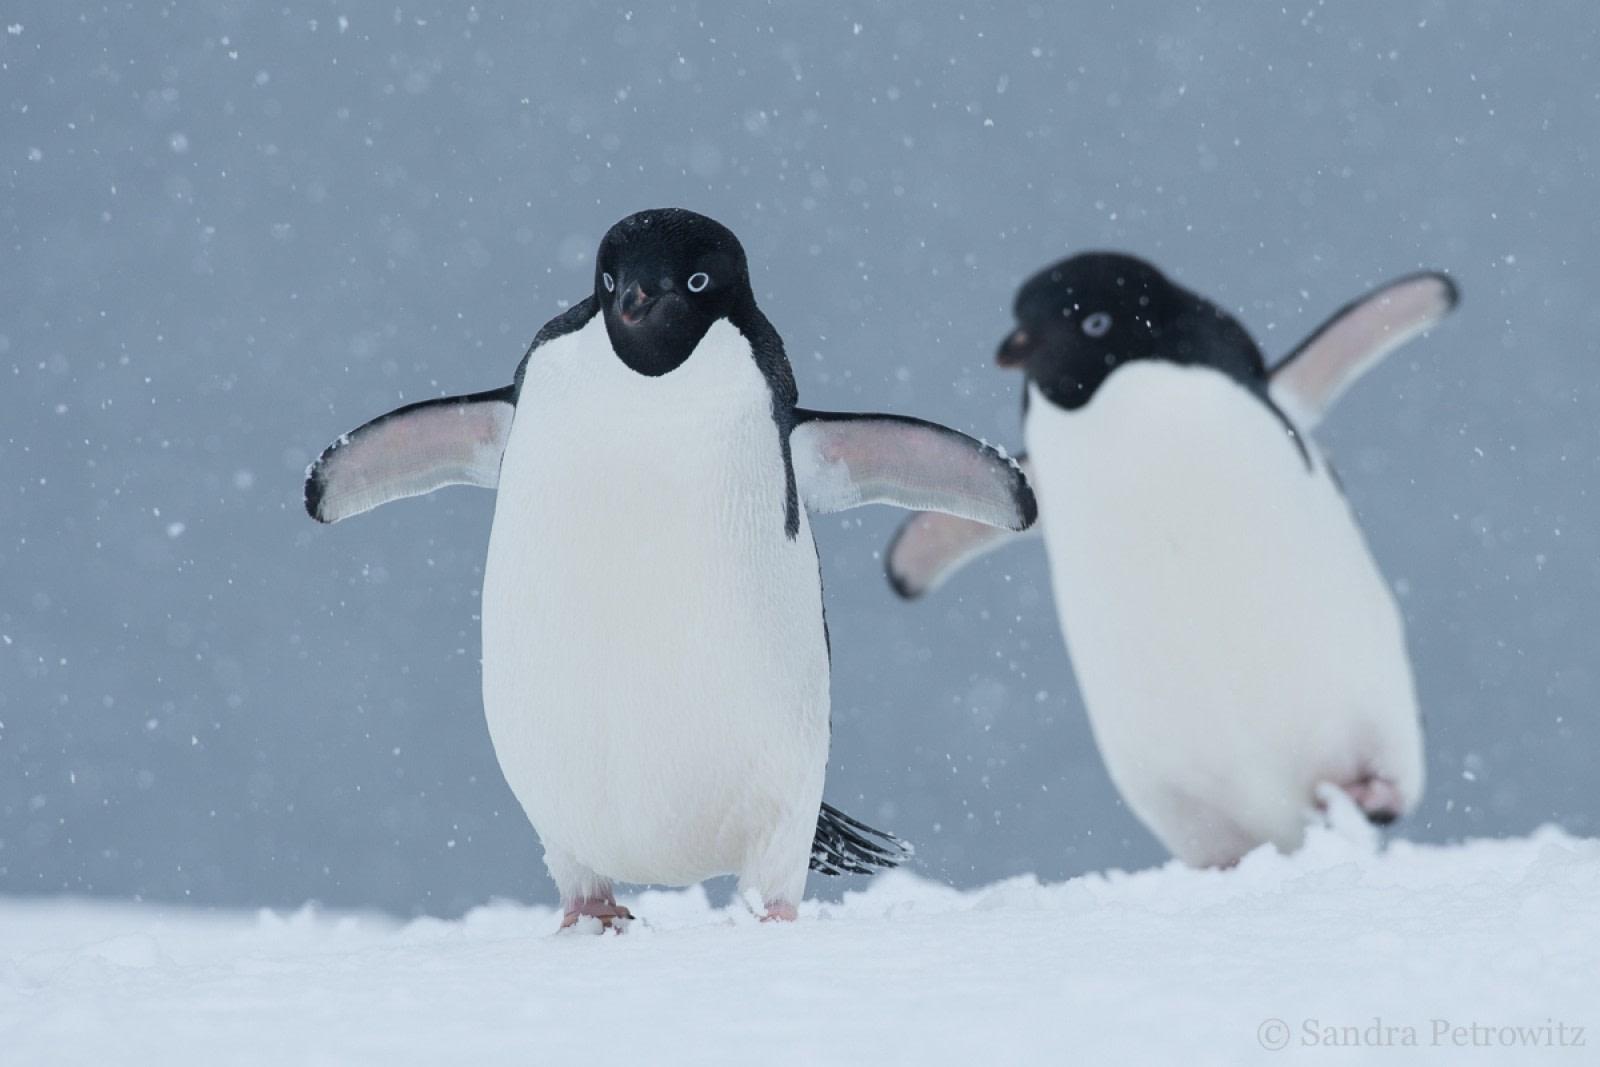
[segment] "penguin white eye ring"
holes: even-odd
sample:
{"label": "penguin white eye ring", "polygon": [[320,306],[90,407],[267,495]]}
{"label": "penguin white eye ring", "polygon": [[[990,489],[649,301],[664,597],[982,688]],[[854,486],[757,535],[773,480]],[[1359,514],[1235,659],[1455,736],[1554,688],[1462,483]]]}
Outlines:
{"label": "penguin white eye ring", "polygon": [[1108,312],[1100,311],[1086,316],[1081,323],[1081,329],[1088,337],[1099,338],[1108,333],[1112,325],[1112,317]]}
{"label": "penguin white eye ring", "polygon": [[706,289],[710,282],[709,275],[704,271],[693,273],[687,280],[687,288],[692,293],[698,293]]}
{"label": "penguin white eye ring", "polygon": [[615,282],[611,274],[607,272],[602,272],[602,282],[606,291],[609,293],[615,292]]}

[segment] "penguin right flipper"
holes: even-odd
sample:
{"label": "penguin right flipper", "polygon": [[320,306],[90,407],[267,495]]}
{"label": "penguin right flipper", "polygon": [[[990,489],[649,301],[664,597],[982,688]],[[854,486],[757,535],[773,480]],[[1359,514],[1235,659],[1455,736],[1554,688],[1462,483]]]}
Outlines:
{"label": "penguin right flipper", "polygon": [[500,464],[515,408],[515,386],[474,394],[434,399],[408,405],[372,420],[329,445],[308,471],[304,489],[305,510],[318,522],[334,523],[396,499],[424,494],[451,484],[468,484],[492,488],[498,483]]}
{"label": "penguin right flipper", "polygon": [[1269,373],[1269,391],[1274,402],[1288,413],[1302,429],[1313,429],[1347,388],[1391,351],[1433,326],[1454,308],[1460,296],[1457,287],[1447,275],[1437,272],[1421,272],[1394,280],[1338,310]]}
{"label": "penguin right flipper", "polygon": [[1027,480],[1019,465],[996,448],[957,431],[923,420],[895,415],[822,412],[795,409],[797,423],[789,437],[798,491],[807,508],[816,512],[839,511],[871,503],[885,503],[913,510],[932,510],[1012,531],[1026,530],[1037,518],[1037,504]]}
{"label": "penguin right flipper", "polygon": [[[914,599],[935,590],[965,565],[999,548],[1040,534],[1043,528],[1037,522],[1025,532],[1019,533],[937,512],[927,511],[914,514],[897,531],[885,554],[885,571],[892,588],[904,599]],[[1027,458],[1018,456],[1019,465],[1032,483],[1033,472]]]}

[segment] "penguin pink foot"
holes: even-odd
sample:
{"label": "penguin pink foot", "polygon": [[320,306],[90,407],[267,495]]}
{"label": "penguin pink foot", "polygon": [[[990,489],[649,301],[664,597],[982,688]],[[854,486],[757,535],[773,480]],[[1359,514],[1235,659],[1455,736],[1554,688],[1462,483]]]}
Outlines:
{"label": "penguin pink foot", "polygon": [[614,930],[620,934],[634,918],[629,909],[617,903],[609,893],[604,896],[579,898],[566,904],[561,929],[573,928],[584,916],[599,919],[602,930]]}
{"label": "penguin pink foot", "polygon": [[793,922],[797,920],[798,914],[797,906],[791,903],[781,902],[769,902],[766,906],[766,913],[761,917],[760,922]]}
{"label": "penguin pink foot", "polygon": [[1343,790],[1374,825],[1386,826],[1394,822],[1407,807],[1403,796],[1393,781],[1369,775],[1343,785]]}

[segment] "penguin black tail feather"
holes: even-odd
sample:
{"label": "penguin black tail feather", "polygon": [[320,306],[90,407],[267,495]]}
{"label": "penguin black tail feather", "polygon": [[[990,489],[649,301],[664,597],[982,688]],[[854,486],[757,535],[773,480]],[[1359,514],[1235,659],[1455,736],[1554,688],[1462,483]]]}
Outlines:
{"label": "penguin black tail feather", "polygon": [[894,868],[901,865],[914,854],[912,845],[887,832],[875,829],[845,814],[827,803],[822,803],[810,859],[810,869],[832,876],[847,874],[869,874],[877,870]]}

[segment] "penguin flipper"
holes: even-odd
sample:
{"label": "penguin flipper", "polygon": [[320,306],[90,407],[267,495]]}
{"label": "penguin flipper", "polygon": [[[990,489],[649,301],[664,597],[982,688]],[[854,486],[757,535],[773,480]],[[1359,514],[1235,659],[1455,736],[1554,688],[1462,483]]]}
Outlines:
{"label": "penguin flipper", "polygon": [[[885,573],[894,591],[909,601],[935,590],[965,565],[999,548],[1041,534],[1041,525],[1037,522],[1026,531],[1019,533],[937,512],[916,512],[901,525],[885,553]],[[1024,458],[1021,465],[1025,474],[1031,478],[1033,472]]]}
{"label": "penguin flipper", "polygon": [[996,448],[949,428],[919,419],[895,415],[822,412],[795,409],[797,423],[789,437],[798,492],[808,508],[816,512],[834,512],[872,503],[885,503],[913,510],[932,510],[1013,531],[1027,530],[1037,516],[1037,503],[1019,464]]}
{"label": "penguin flipper", "polygon": [[410,404],[372,420],[332,443],[308,470],[304,491],[305,509],[317,522],[332,523],[370,510],[392,500],[424,494],[447,485],[466,484],[495,488],[515,406],[515,388],[511,386],[480,393],[435,399]]}
{"label": "penguin flipper", "polygon": [[1312,429],[1355,380],[1402,344],[1435,325],[1456,306],[1460,294],[1451,277],[1439,272],[1419,272],[1391,281],[1338,310],[1269,373],[1270,396],[1302,429]]}

